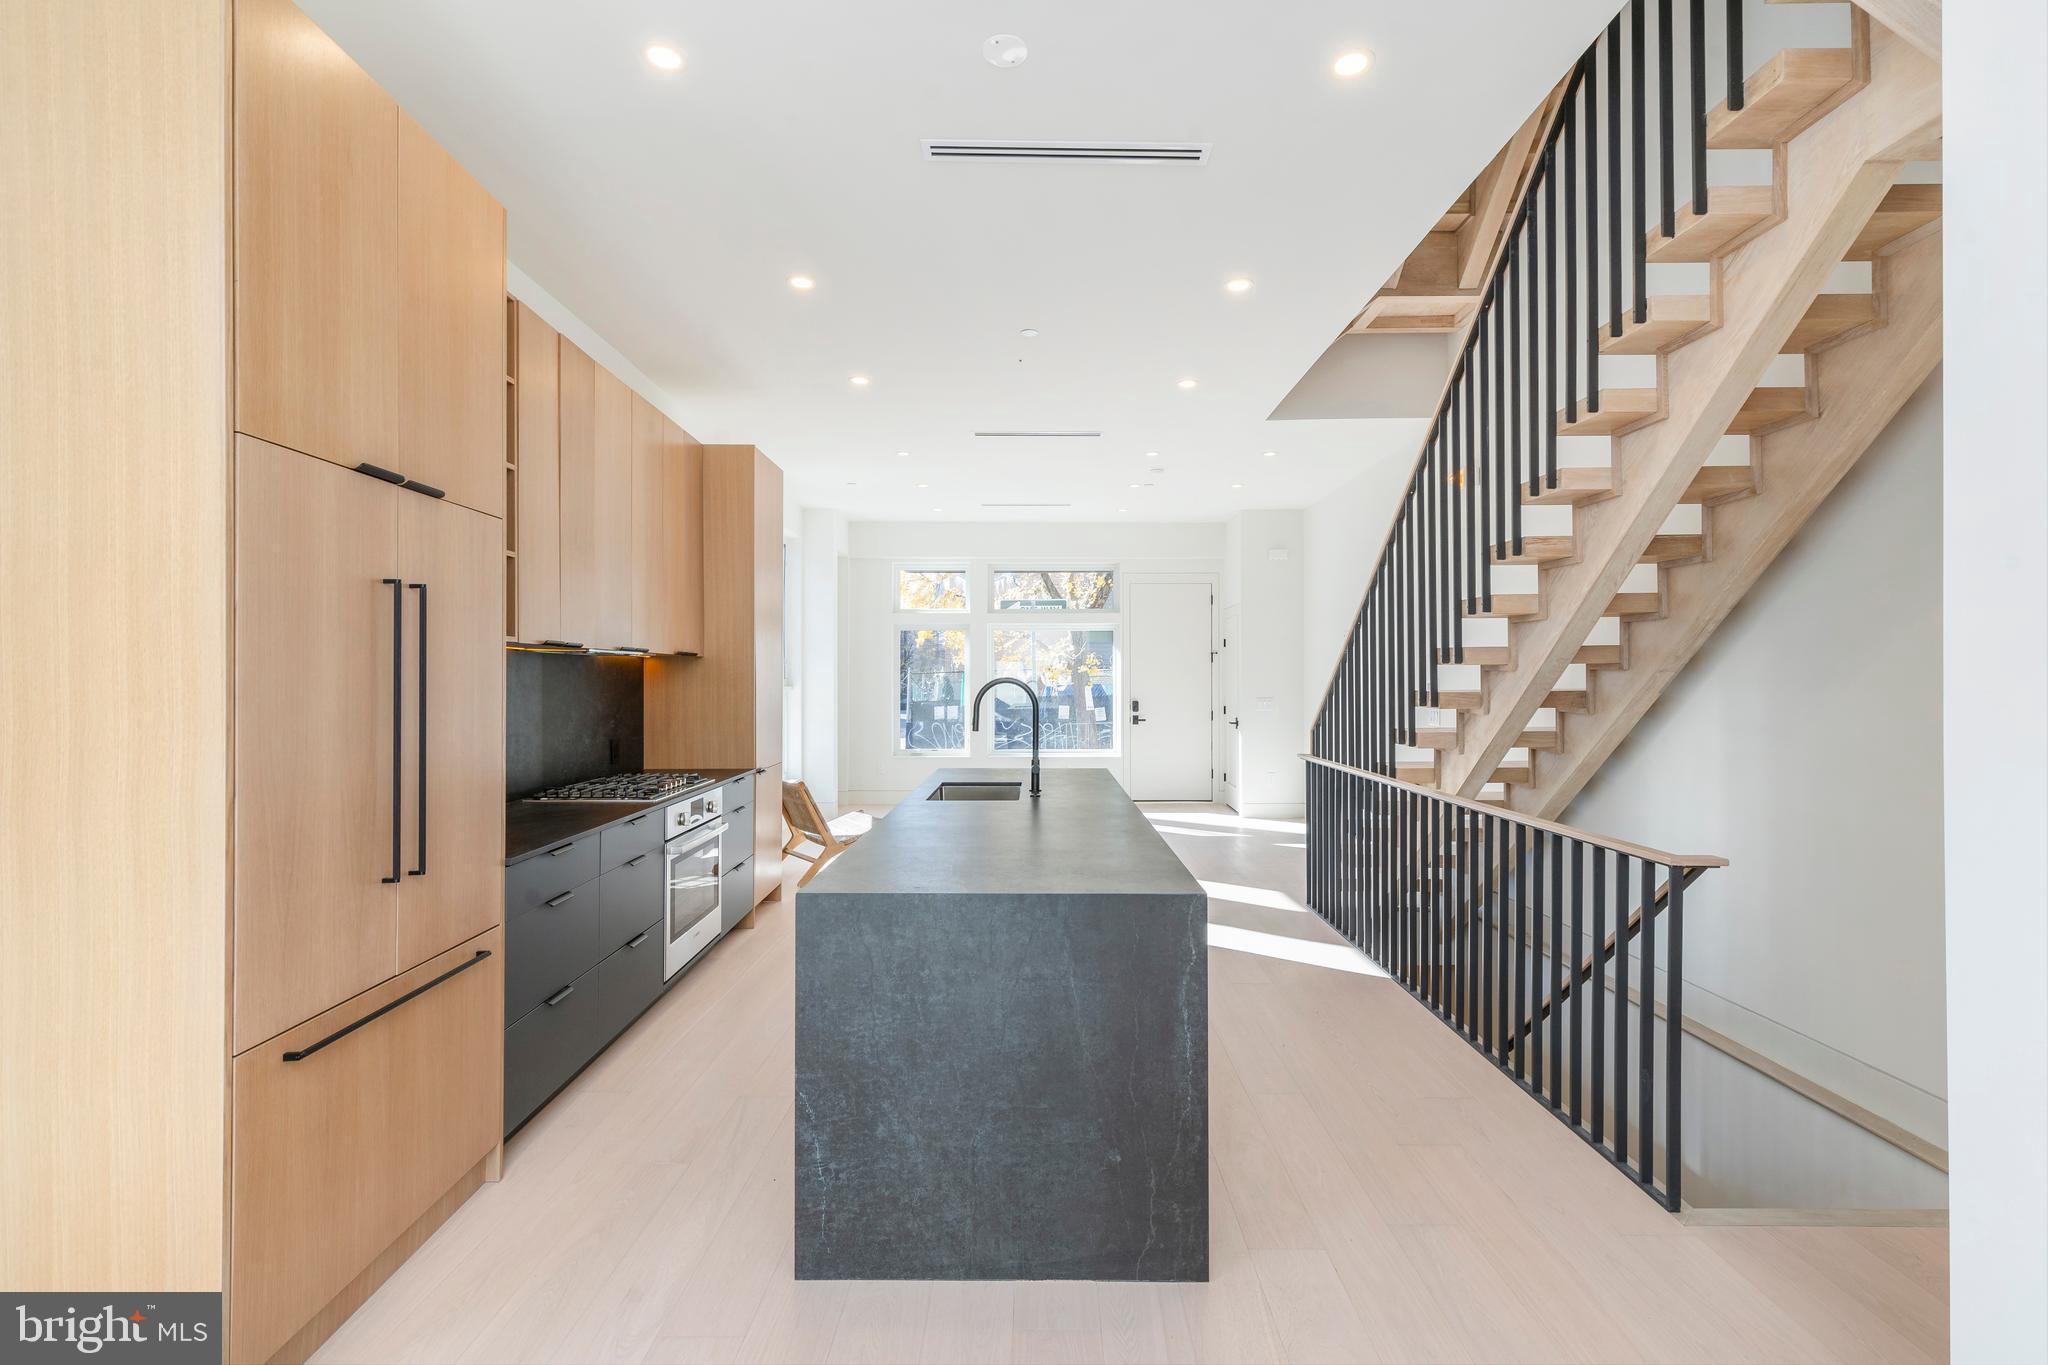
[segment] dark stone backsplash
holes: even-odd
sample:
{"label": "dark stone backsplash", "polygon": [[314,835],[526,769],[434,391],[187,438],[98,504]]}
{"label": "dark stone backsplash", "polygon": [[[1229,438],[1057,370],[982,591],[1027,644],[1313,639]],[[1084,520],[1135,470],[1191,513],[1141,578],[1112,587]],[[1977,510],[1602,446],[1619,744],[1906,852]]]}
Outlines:
{"label": "dark stone backsplash", "polygon": [[577,655],[511,650],[507,652],[507,797],[517,798],[549,786],[643,767],[643,662],[637,657]]}

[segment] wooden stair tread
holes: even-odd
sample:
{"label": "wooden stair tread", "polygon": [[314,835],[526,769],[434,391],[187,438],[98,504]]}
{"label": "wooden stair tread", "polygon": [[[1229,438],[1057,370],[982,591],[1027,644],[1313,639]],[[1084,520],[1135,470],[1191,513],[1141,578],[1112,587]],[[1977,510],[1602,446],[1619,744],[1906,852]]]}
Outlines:
{"label": "wooden stair tread", "polygon": [[1456,657],[1456,651],[1451,647],[1440,647],[1439,652],[1439,662],[1447,664],[1475,665],[1484,668],[1500,668],[1509,666],[1513,660],[1510,646],[1484,646],[1467,644],[1464,648],[1462,658]]}
{"label": "wooden stair tread", "polygon": [[1941,184],[1895,184],[1888,190],[1870,219],[1852,243],[1844,259],[1850,261],[1868,261],[1905,237],[1938,221],[1941,215],[1942,189]]}
{"label": "wooden stair tread", "polygon": [[1415,747],[1437,750],[1448,750],[1457,748],[1459,730],[1455,727],[1422,727],[1415,731]]}
{"label": "wooden stair tread", "polygon": [[1786,48],[1773,56],[1744,81],[1744,108],[1731,112],[1725,100],[1708,114],[1708,146],[1713,149],[1768,148],[1791,139],[1827,112],[1858,79],[1854,54],[1847,48]]}
{"label": "wooden stair tread", "polygon": [[1740,242],[1761,225],[1778,219],[1774,190],[1767,186],[1723,186],[1710,188],[1707,214],[1694,214],[1689,201],[1676,207],[1673,237],[1664,238],[1661,222],[1648,234],[1647,259],[1658,263],[1711,261]]}
{"label": "wooden stair tread", "polygon": [[1520,565],[1550,563],[1569,559],[1575,554],[1575,542],[1573,536],[1537,535],[1526,535],[1522,538],[1520,551],[1516,552],[1512,542],[1492,547],[1491,563],[1505,565]]}
{"label": "wooden stair tread", "polygon": [[1667,295],[1648,298],[1645,321],[1636,322],[1633,307],[1624,309],[1621,335],[1617,337],[1606,327],[1600,333],[1600,351],[1610,354],[1654,354],[1672,349],[1690,340],[1713,323],[1713,299],[1707,295]]}
{"label": "wooden stair tread", "polygon": [[1539,491],[1532,493],[1525,482],[1520,484],[1522,504],[1527,506],[1572,505],[1596,500],[1611,495],[1614,487],[1612,469],[1598,467],[1568,467],[1557,470],[1558,483],[1552,488],[1545,479],[1539,486]]}
{"label": "wooden stair tread", "polygon": [[1464,613],[1468,619],[1519,619],[1536,617],[1541,610],[1538,594],[1512,594],[1495,592],[1492,596],[1490,609],[1476,604]]}
{"label": "wooden stair tread", "polygon": [[1532,766],[1528,764],[1498,766],[1489,780],[1506,785],[1527,785],[1533,782],[1533,773]]}
{"label": "wooden stair tread", "polygon": [[1817,296],[1795,327],[1781,350],[1788,354],[1810,354],[1877,322],[1877,300],[1872,294],[1823,294]]}
{"label": "wooden stair tread", "polygon": [[1751,435],[1764,433],[1793,423],[1809,420],[1813,415],[1808,405],[1807,391],[1802,387],[1765,386],[1752,390],[1727,428],[1729,435]]}
{"label": "wooden stair tread", "polygon": [[1648,564],[1661,564],[1699,558],[1704,552],[1704,539],[1702,535],[1692,534],[1660,534],[1654,536],[1638,562]]}
{"label": "wooden stair tread", "polygon": [[1722,465],[1718,466],[1703,466],[1680,496],[1680,504],[1711,504],[1755,493],[1755,471],[1750,465]]}
{"label": "wooden stair tread", "polygon": [[1473,711],[1481,708],[1481,696],[1479,692],[1470,690],[1441,689],[1435,702],[1431,703],[1427,689],[1418,689],[1415,705],[1455,711]]}
{"label": "wooden stair tread", "polygon": [[1620,592],[1613,597],[1604,615],[1626,619],[1631,617],[1654,616],[1662,613],[1661,592]]}
{"label": "wooden stair tread", "polygon": [[1557,415],[1557,431],[1559,435],[1615,435],[1631,430],[1661,416],[1661,396],[1657,388],[1609,388],[1600,390],[1600,406],[1597,412],[1582,403],[1576,420],[1569,420],[1567,409],[1560,409]]}
{"label": "wooden stair tread", "polygon": [[1622,645],[1616,644],[1584,644],[1575,652],[1572,662],[1591,668],[1623,667]]}
{"label": "wooden stair tread", "polygon": [[1534,751],[1556,751],[1560,746],[1560,734],[1556,728],[1525,729],[1517,739],[1517,746]]}
{"label": "wooden stair tread", "polygon": [[1588,691],[1581,689],[1573,690],[1554,690],[1547,694],[1543,705],[1560,712],[1585,713],[1590,711],[1590,700]]}
{"label": "wooden stair tread", "polygon": [[1435,785],[1437,775],[1434,763],[1423,765],[1410,762],[1403,762],[1397,765],[1395,776],[1400,780],[1430,786]]}

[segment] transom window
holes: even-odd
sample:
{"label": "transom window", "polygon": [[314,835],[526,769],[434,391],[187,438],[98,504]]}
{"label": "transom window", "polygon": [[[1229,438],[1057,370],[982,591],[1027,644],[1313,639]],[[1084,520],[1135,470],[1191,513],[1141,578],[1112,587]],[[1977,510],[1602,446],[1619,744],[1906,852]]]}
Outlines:
{"label": "transom window", "polygon": [[1039,612],[1048,611],[1106,612],[1116,610],[1116,574],[1110,569],[1058,570],[1030,569],[1003,569],[992,573],[992,608],[997,611]]}
{"label": "transom window", "polygon": [[[1088,628],[993,628],[989,677],[1016,677],[1037,690],[1041,704],[1040,747],[1047,751],[1109,751],[1115,747],[1116,713],[1115,682],[1116,630],[1107,626]],[[985,705],[993,708],[992,748],[997,752],[1027,751],[1031,748],[1029,700],[1012,687],[989,692]]]}
{"label": "transom window", "polygon": [[897,607],[899,611],[914,612],[942,611],[965,612],[968,606],[967,590],[968,574],[966,568],[920,568],[916,569],[899,569],[897,573]]}

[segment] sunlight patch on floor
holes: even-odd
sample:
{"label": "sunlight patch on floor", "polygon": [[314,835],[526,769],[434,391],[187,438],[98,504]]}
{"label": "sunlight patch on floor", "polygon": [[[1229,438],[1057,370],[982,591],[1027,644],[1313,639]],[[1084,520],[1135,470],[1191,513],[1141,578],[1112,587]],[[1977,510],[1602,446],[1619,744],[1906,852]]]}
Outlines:
{"label": "sunlight patch on floor", "polygon": [[1388,973],[1347,944],[1323,941],[1311,941],[1211,922],[1208,926],[1208,944],[1213,947],[1355,974],[1387,978]]}
{"label": "sunlight patch on floor", "polygon": [[1146,817],[1155,823],[1165,822],[1300,835],[1305,833],[1305,823],[1300,820],[1278,820],[1247,817],[1228,812],[1152,810],[1143,810]]}
{"label": "sunlight patch on floor", "polygon": [[1199,883],[1210,898],[1274,909],[1306,913],[1306,907],[1286,893],[1272,888],[1200,879]]}
{"label": "sunlight patch on floor", "polygon": [[1208,830],[1162,825],[1155,826],[1160,834],[1196,838],[1215,838],[1238,839],[1248,837],[1246,833],[1223,830]]}

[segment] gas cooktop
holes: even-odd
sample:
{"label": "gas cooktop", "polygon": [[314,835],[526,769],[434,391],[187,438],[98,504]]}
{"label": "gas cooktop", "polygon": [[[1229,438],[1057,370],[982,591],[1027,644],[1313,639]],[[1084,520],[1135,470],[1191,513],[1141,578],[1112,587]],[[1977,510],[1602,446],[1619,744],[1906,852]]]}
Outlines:
{"label": "gas cooktop", "polygon": [[646,802],[682,793],[706,781],[698,773],[670,770],[625,773],[552,787],[536,793],[527,799],[537,801],[595,801]]}

